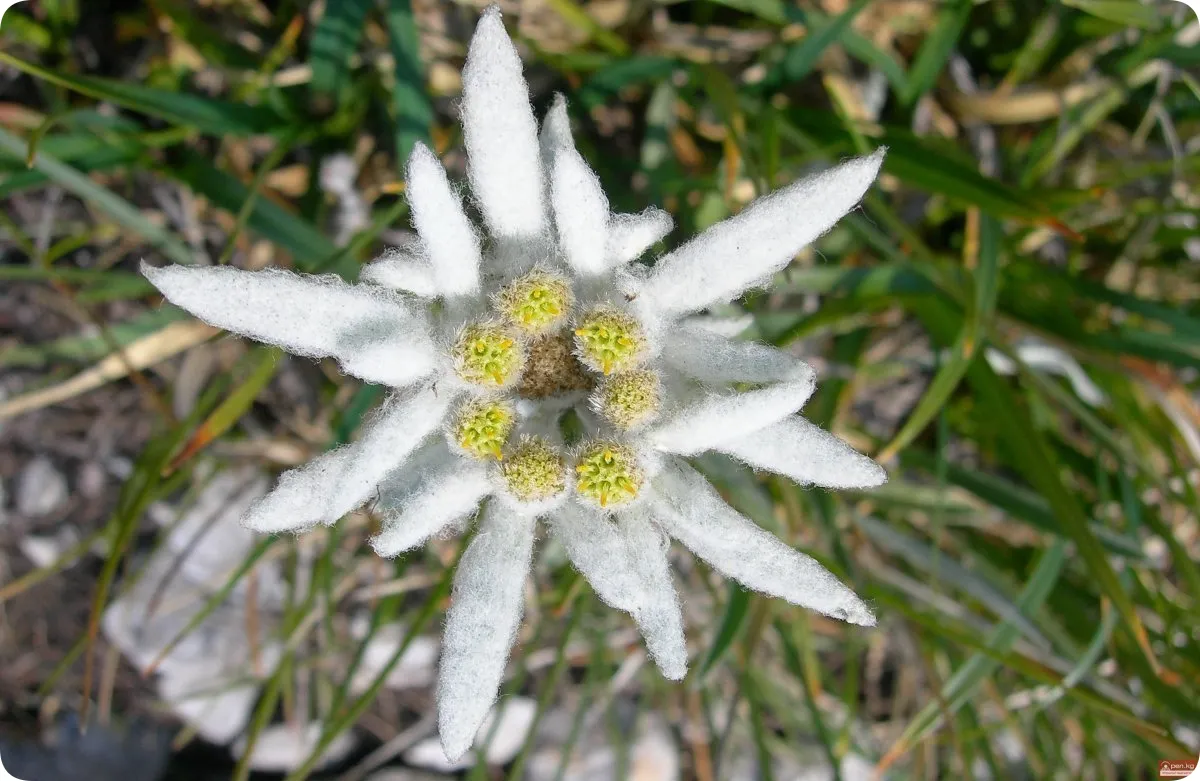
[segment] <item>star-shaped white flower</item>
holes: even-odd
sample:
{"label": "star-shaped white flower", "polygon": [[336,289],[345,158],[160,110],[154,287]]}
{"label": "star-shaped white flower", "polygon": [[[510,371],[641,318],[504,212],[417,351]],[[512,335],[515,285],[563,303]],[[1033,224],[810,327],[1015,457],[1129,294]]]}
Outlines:
{"label": "star-shaped white flower", "polygon": [[[213,325],[311,357],[334,357],[348,374],[395,389],[354,441],[287,473],[243,521],[249,528],[272,533],[332,522],[376,497],[383,530],[371,543],[382,556],[395,556],[479,515],[479,528],[459,563],[446,627],[438,689],[439,727],[448,757],[464,754],[496,696],[520,618],[537,522],[543,521],[605,602],[632,615],[663,674],[677,680],[686,673],[688,653],[667,553],[672,536],[723,574],[755,589],[856,624],[873,625],[871,610],[830,572],[735,512],[684,458],[712,451],[804,483],[836,488],[868,488],[887,479],[879,466],[796,414],[814,390],[815,376],[808,366],[773,346],[738,341],[701,326],[696,315],[766,281],[857,204],[878,173],[883,153],[851,160],[764,197],[647,267],[632,263],[672,229],[671,217],[654,207],[638,214],[613,214],[598,178],[573,145],[565,101],[557,97],[538,132],[517,54],[494,6],[485,12],[472,39],[463,78],[462,117],[471,191],[487,231],[477,231],[434,153],[418,144],[408,162],[406,191],[419,241],[364,267],[359,284],[274,270],[247,272],[231,268],[143,268],[168,299]],[[562,441],[565,415],[582,424],[585,437],[570,449]]]}

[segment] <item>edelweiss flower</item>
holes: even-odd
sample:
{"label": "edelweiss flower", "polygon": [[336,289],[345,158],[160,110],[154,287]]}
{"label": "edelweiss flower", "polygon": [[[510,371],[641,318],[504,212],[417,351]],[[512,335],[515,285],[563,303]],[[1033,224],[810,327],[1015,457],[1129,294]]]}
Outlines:
{"label": "edelweiss flower", "polygon": [[[376,497],[383,530],[371,543],[381,556],[394,556],[481,513],[477,532],[459,563],[445,634],[438,691],[440,733],[449,758],[466,752],[496,695],[520,620],[537,521],[542,518],[604,602],[631,614],[665,676],[683,678],[688,660],[681,615],[667,560],[671,536],[722,573],[749,587],[853,623],[873,625],[872,611],[828,571],[736,513],[684,459],[711,450],[806,484],[848,488],[875,486],[886,479],[878,465],[796,415],[815,387],[812,369],[773,346],[735,341],[702,327],[694,315],[764,282],[856,205],[879,171],[883,153],[855,159],[768,195],[660,259],[649,270],[632,262],[671,230],[671,218],[656,208],[634,215],[612,214],[598,178],[573,145],[564,99],[556,98],[538,134],[519,60],[494,6],[485,12],[472,39],[463,78],[462,117],[472,195],[487,230],[482,240],[433,152],[418,144],[407,166],[407,193],[419,242],[364,267],[361,284],[279,271],[173,267],[143,271],[169,300],[210,323],[309,357],[334,357],[348,374],[396,389],[364,427],[359,439],[283,474],[274,490],[247,513],[246,526],[271,533],[332,522]],[[585,435],[568,450],[563,433],[568,416]]]}

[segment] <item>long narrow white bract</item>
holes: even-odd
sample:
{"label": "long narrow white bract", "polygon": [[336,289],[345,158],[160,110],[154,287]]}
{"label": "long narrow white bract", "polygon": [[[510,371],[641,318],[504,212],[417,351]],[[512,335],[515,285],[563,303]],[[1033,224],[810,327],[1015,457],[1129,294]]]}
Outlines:
{"label": "long narrow white bract", "polygon": [[637,509],[616,515],[616,521],[630,557],[631,566],[643,584],[645,599],[635,618],[651,655],[665,677],[671,680],[680,680],[686,675],[688,658],[679,598],[671,578],[668,556],[669,540],[643,510]]}
{"label": "long narrow white bract", "polygon": [[886,471],[870,458],[859,453],[837,437],[801,417],[791,416],[750,435],[724,441],[714,448],[732,456],[753,467],[786,476],[803,485],[811,484],[834,489],[850,489],[874,487],[886,483]]}
{"label": "long narrow white bract", "polygon": [[371,540],[372,547],[379,556],[390,558],[418,546],[450,524],[471,514],[491,489],[485,468],[477,463],[465,463],[464,459],[452,458],[441,468],[426,475],[416,489],[401,496],[383,496],[379,510],[382,516],[382,532]]}
{"label": "long narrow white bract", "polygon": [[629,562],[625,542],[615,524],[604,515],[575,503],[571,503],[549,518],[554,536],[563,546],[570,560],[592,587],[601,600],[611,607],[633,614],[639,609],[644,600],[643,585]]}
{"label": "long narrow white bract", "polygon": [[273,490],[251,508],[241,523],[249,528],[261,532],[297,531],[321,523],[333,523],[371,498],[377,488],[441,423],[453,394],[444,391],[438,394],[431,388],[423,388],[413,393],[398,394],[385,401],[365,426],[362,437],[355,442],[327,452],[303,465],[284,473]]}
{"label": "long narrow white bract", "polygon": [[561,149],[574,147],[566,100],[562,93],[556,93],[551,105],[543,120],[539,135],[540,154],[544,170],[551,170],[555,154]]}
{"label": "long narrow white bract", "polygon": [[402,291],[424,298],[432,298],[439,295],[432,269],[427,261],[400,249],[392,249],[376,260],[364,266],[360,272],[359,281],[367,282],[395,290]]}
{"label": "long narrow white bract", "polygon": [[871,156],[853,159],[758,199],[737,215],[720,222],[686,244],[660,259],[639,292],[638,303],[649,315],[667,318],[694,312],[731,299],[785,267],[800,250],[831,228],[859,202],[879,171],[885,153],[882,148]]}
{"label": "long narrow white bract", "polygon": [[408,161],[406,193],[412,212],[412,220],[425,248],[438,291],[445,296],[473,295],[479,291],[480,250],[479,239],[448,179],[440,160],[422,143],[416,142]]}
{"label": "long narrow white bract", "polygon": [[751,435],[769,425],[799,410],[813,393],[815,384],[812,373],[796,381],[782,382],[752,391],[707,396],[698,401],[688,404],[647,430],[645,438],[654,448],[662,452],[684,455],[694,455],[713,448],[729,439]]}
{"label": "long narrow white bract", "polygon": [[335,357],[346,372],[367,381],[402,388],[433,372],[435,354],[424,317],[411,314],[395,294],[377,287],[349,284],[334,275],[303,276],[276,269],[251,272],[229,267],[190,267],[178,265],[155,269],[143,263],[141,272],[173,303],[209,324],[310,357]]}
{"label": "long narrow white bract", "polygon": [[719,572],[749,588],[854,624],[873,626],[876,620],[869,607],[816,560],[791,548],[738,513],[724,502],[704,477],[682,461],[675,459],[655,480],[654,515],[669,533]]}
{"label": "long narrow white bract", "polygon": [[530,237],[541,233],[545,227],[543,180],[536,126],[519,57],[505,31],[498,6],[491,6],[482,14],[471,42],[463,74],[462,122],[468,155],[468,168],[473,194],[493,236],[503,239]]}
{"label": "long narrow white bract", "polygon": [[642,256],[648,249],[666,236],[673,228],[673,219],[669,213],[656,207],[650,207],[637,214],[612,214],[609,220],[606,253],[610,266],[619,266],[630,262]]}
{"label": "long narrow white bract", "polygon": [[582,276],[595,276],[607,271],[606,247],[609,213],[609,203],[598,178],[573,146],[563,146],[554,153],[551,180],[551,197],[560,244],[569,265]]}
{"label": "long narrow white bract", "polygon": [[485,509],[479,530],[459,562],[455,578],[453,596],[444,633],[437,694],[439,729],[444,751],[449,759],[456,760],[470,748],[480,726],[497,696],[507,659],[521,619],[525,580],[530,568],[535,518],[506,511],[494,501]]}
{"label": "long narrow white bract", "polygon": [[703,382],[718,384],[737,382],[760,383],[816,377],[813,370],[801,360],[777,348],[757,342],[737,341],[694,325],[677,324],[666,331],[662,355],[665,362],[687,375]]}

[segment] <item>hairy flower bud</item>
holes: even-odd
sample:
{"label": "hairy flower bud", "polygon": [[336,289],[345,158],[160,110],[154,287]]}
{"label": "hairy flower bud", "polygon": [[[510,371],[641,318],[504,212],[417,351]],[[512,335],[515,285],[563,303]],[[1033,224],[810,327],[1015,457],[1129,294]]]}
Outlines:
{"label": "hairy flower bud", "polygon": [[576,468],[577,481],[576,486],[579,497],[602,508],[606,508],[623,505],[633,500],[641,489],[645,477],[637,461],[636,454],[627,446],[605,441],[598,441],[585,446],[579,456]]}
{"label": "hairy flower bud", "polygon": [[641,325],[635,318],[613,307],[602,306],[588,312],[579,319],[574,332],[577,354],[583,364],[594,371],[599,371],[606,375],[616,372],[627,371],[637,367],[646,356],[647,340]]}
{"label": "hairy flower bud", "polygon": [[504,327],[491,323],[476,323],[465,327],[459,335],[452,349],[455,370],[459,377],[468,382],[485,387],[505,388],[518,378],[525,362],[525,352],[523,347]]}
{"label": "hairy flower bud", "polygon": [[509,402],[502,400],[474,400],[466,404],[459,410],[451,428],[450,434],[455,444],[468,454],[477,459],[495,458],[502,459],[502,449],[506,444],[515,424],[515,411]]}
{"label": "hairy flower bud", "polygon": [[603,380],[591,397],[591,402],[594,409],[615,425],[626,430],[635,428],[654,417],[661,407],[661,385],[657,374],[650,370],[637,370],[611,375]]}
{"label": "hairy flower bud", "polygon": [[567,317],[574,301],[568,281],[560,275],[542,270],[534,270],[517,279],[499,291],[494,298],[495,308],[506,321],[514,327],[531,336],[547,333],[559,327]]}
{"label": "hairy flower bud", "polygon": [[565,457],[547,441],[539,437],[524,437],[508,454],[501,467],[501,473],[510,493],[522,502],[536,502],[552,498],[566,490],[567,466]]}

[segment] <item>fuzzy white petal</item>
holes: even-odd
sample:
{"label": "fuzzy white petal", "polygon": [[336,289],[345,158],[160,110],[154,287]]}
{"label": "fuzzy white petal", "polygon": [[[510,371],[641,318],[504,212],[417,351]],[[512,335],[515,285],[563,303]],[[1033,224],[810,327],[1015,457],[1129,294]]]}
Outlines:
{"label": "fuzzy white petal", "polygon": [[450,524],[473,513],[481,501],[490,491],[490,483],[486,470],[480,465],[456,458],[449,461],[443,467],[424,476],[416,489],[401,496],[389,497],[385,495],[381,504],[382,518],[382,532],[371,540],[372,547],[380,557],[390,558],[418,546]]}
{"label": "fuzzy white petal", "polygon": [[560,93],[556,93],[551,105],[544,118],[539,136],[539,141],[542,163],[546,170],[551,170],[555,153],[559,150],[565,148],[574,148],[574,144],[569,119],[565,97]]}
{"label": "fuzzy white petal", "polygon": [[635,512],[613,517],[573,503],[551,516],[555,536],[563,545],[572,562],[606,604],[629,613],[639,626],[651,654],[667,679],[678,680],[686,674],[687,654],[678,599],[670,577],[666,553],[668,541],[643,515]]}
{"label": "fuzzy white petal", "polygon": [[669,540],[644,512],[634,510],[617,515],[617,523],[626,541],[632,564],[644,587],[644,602],[635,617],[648,649],[666,678],[680,681],[687,673],[687,651],[679,599],[671,578],[668,556]]}
{"label": "fuzzy white petal", "polygon": [[303,276],[276,269],[251,272],[229,267],[192,267],[176,265],[156,269],[143,263],[141,271],[169,301],[208,323],[307,357],[335,357],[346,372],[370,382],[402,387],[433,372],[435,355],[423,318],[413,317],[395,294],[374,286],[349,284],[334,275]]}
{"label": "fuzzy white petal", "polygon": [[645,438],[658,451],[683,455],[692,455],[711,449],[728,440],[750,435],[799,410],[811,395],[816,386],[810,371],[807,376],[799,380],[783,382],[752,391],[706,396],[679,409],[647,431]]}
{"label": "fuzzy white petal", "polygon": [[638,258],[673,229],[673,219],[669,213],[656,207],[650,207],[640,213],[634,214],[612,214],[609,222],[606,252],[611,264],[618,265],[630,262]]}
{"label": "fuzzy white petal", "polygon": [[463,74],[462,120],[468,155],[470,181],[475,198],[492,234],[500,238],[518,238],[540,234],[545,226],[543,183],[536,124],[529,101],[528,89],[523,77],[521,60],[507,35],[497,6],[491,6],[482,15],[472,38]]}
{"label": "fuzzy white petal", "polygon": [[725,503],[705,478],[683,462],[677,459],[656,478],[653,505],[657,517],[666,531],[724,575],[752,589],[854,624],[873,626],[876,619],[869,607],[816,560],[793,549],[746,518]]}
{"label": "fuzzy white petal", "polygon": [[445,296],[469,295],[479,291],[480,244],[474,228],[465,214],[461,201],[452,188],[442,165],[435,155],[424,144],[417,142],[408,161],[406,192],[412,211],[413,223],[425,247],[438,291]]}
{"label": "fuzzy white petal", "polygon": [[704,382],[715,383],[743,382],[758,383],[813,377],[812,368],[792,355],[766,344],[734,340],[693,324],[679,324],[667,330],[662,356],[667,363],[687,375]]}
{"label": "fuzzy white petal", "polygon": [[438,293],[432,269],[427,261],[400,249],[391,249],[378,259],[364,266],[360,274],[360,281],[366,282],[428,298],[435,297]]}
{"label": "fuzzy white petal", "polygon": [[716,449],[733,456],[753,467],[784,475],[799,483],[841,489],[874,487],[886,482],[887,476],[882,467],[830,433],[800,417],[791,416],[750,435],[722,442]]}
{"label": "fuzzy white petal", "polygon": [[883,149],[870,156],[853,159],[821,173],[813,175],[755,201],[742,212],[714,226],[680,248],[660,259],[640,291],[639,302],[647,311],[665,317],[683,315],[735,297],[785,267],[800,250],[827,231],[858,203],[878,173],[883,159]]}
{"label": "fuzzy white petal", "polygon": [[607,225],[609,214],[609,204],[598,178],[573,146],[562,146],[554,154],[551,182],[551,196],[560,243],[569,265],[581,275],[594,276],[607,271],[606,254]]}
{"label": "fuzzy white petal", "polygon": [[384,402],[364,428],[361,438],[352,443],[327,452],[304,465],[283,473],[271,493],[256,503],[242,520],[243,526],[259,532],[295,531],[320,523],[333,523],[346,513],[360,506],[373,496],[378,485],[421,444],[422,440],[441,425],[452,394],[446,392],[436,393],[429,387],[412,393],[394,395]]}
{"label": "fuzzy white petal", "polygon": [[446,756],[454,761],[469,749],[483,720],[496,699],[508,656],[519,625],[523,606],[524,583],[530,567],[535,519],[505,511],[498,503],[489,503],[479,530],[460,560],[455,577],[453,597],[444,634],[437,697],[440,736]]}

